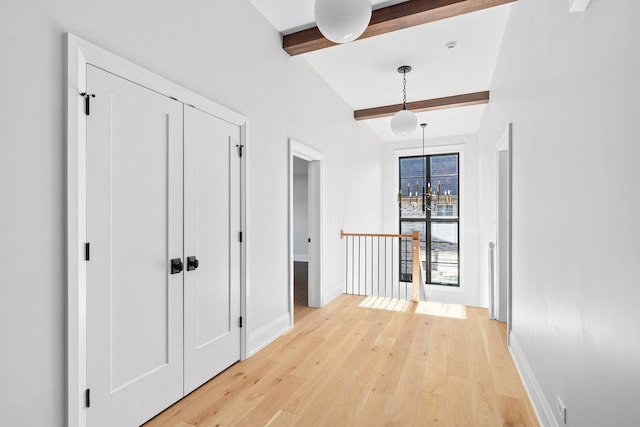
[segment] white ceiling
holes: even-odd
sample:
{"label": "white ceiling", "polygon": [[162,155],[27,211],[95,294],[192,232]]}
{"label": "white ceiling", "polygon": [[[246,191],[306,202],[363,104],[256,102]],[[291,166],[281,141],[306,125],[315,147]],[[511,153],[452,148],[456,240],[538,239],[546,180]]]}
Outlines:
{"label": "white ceiling", "polygon": [[[490,85],[510,8],[509,4],[476,12],[320,50],[302,55],[354,110],[402,103],[402,75],[396,71],[400,65],[410,65],[413,69],[407,76],[407,102],[488,90]],[[424,122],[428,123],[425,133],[425,138],[470,134],[476,133],[486,105],[481,105],[428,112],[417,113],[419,123]],[[313,0],[250,0],[254,5],[282,35],[313,26]],[[398,137],[390,131],[390,117],[364,121],[385,142],[421,139],[420,126],[412,136]],[[399,2],[373,0],[374,9]],[[455,49],[446,49],[445,44],[450,41],[457,41]]]}

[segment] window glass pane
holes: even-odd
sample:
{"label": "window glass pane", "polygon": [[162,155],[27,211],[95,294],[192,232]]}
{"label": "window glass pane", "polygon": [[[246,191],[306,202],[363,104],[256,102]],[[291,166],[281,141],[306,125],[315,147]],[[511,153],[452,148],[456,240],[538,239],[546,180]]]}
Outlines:
{"label": "window glass pane", "polygon": [[426,191],[425,182],[425,161],[423,157],[408,157],[400,159],[400,186],[399,190],[402,194],[402,201],[400,211],[401,218],[424,218],[426,214],[422,212],[422,193]]}
{"label": "window glass pane", "polygon": [[[400,249],[400,268],[401,280],[409,282],[412,281],[412,264],[413,260],[412,245],[412,241],[409,239],[402,239]],[[426,230],[426,222],[422,221],[402,221],[400,234],[410,235],[415,231],[419,231],[421,253],[422,257],[423,267],[426,272],[426,240],[425,236]]]}
{"label": "window glass pane", "polygon": [[457,217],[459,214],[458,210],[459,206],[458,169],[458,154],[450,155],[430,156],[430,163],[431,170],[430,183],[433,195],[431,199],[431,217]]}
{"label": "window glass pane", "polygon": [[458,238],[458,222],[435,222],[431,224],[431,254],[430,258],[431,266],[431,283],[435,283],[451,285],[458,285],[459,281],[458,255],[459,251]]}
{"label": "window glass pane", "polygon": [[447,154],[445,155],[436,155],[430,156],[431,176],[445,176],[458,175],[458,154]]}

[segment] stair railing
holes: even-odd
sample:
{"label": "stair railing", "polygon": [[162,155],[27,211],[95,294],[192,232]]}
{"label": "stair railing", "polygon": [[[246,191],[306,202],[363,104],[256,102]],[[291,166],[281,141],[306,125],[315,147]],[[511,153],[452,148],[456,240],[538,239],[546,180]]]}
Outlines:
{"label": "stair railing", "polygon": [[[424,267],[422,261],[419,237],[419,233],[415,231],[411,234],[347,233],[341,230],[340,238],[345,240],[345,293],[350,294],[402,299],[417,301],[423,301],[428,299],[426,291]],[[410,250],[412,261],[410,266],[401,260],[400,254],[404,250],[405,261]]]}

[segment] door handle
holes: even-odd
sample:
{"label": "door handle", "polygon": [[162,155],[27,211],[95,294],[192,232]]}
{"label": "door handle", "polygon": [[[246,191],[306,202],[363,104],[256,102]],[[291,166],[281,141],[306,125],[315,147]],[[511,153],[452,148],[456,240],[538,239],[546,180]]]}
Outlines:
{"label": "door handle", "polygon": [[194,256],[191,256],[187,257],[187,271],[189,271],[196,270],[199,266],[199,260]]}
{"label": "door handle", "polygon": [[179,273],[183,271],[183,263],[181,259],[182,258],[173,258],[175,259],[171,259],[171,274],[175,274]]}

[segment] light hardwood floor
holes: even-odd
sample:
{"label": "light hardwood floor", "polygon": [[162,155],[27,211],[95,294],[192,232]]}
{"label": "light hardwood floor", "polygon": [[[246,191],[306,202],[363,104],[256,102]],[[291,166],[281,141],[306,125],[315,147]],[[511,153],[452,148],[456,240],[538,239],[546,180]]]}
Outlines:
{"label": "light hardwood floor", "polygon": [[431,303],[406,303],[347,295],[342,295],[323,309],[297,308],[295,328],[247,360],[237,363],[147,423],[146,427],[246,426],[538,426],[536,419],[506,347],[504,324],[488,320],[486,309]]}
{"label": "light hardwood floor", "polygon": [[308,262],[294,262],[294,318],[298,322],[302,320],[314,310],[309,310],[308,303]]}

